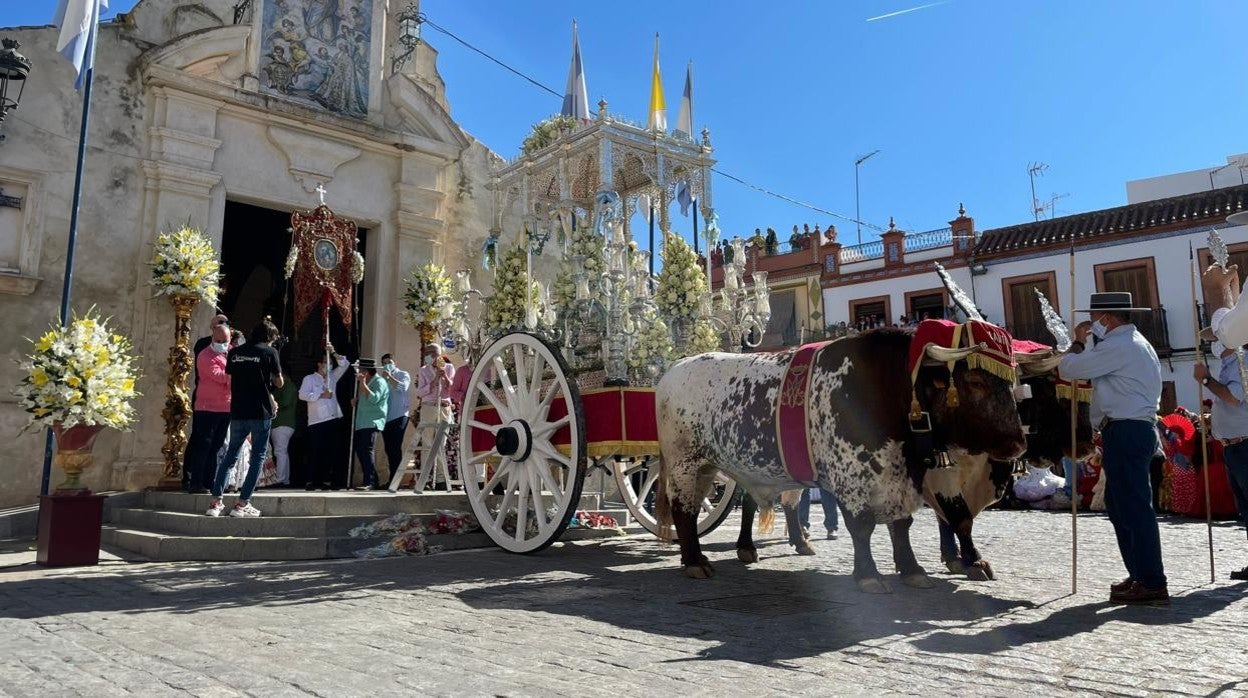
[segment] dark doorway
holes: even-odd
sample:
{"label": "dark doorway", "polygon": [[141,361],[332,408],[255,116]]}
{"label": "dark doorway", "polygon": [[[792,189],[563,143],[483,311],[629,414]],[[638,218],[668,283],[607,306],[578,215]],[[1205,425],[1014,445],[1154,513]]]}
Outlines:
{"label": "dark doorway", "polygon": [[[225,208],[221,257],[223,276],[219,307],[244,334],[266,315],[271,317],[286,340],[280,350],[284,373],[297,387],[305,376],[314,371],[318,355],[322,355],[325,330],[319,313],[310,314],[301,327],[294,327],[294,288],[284,277],[285,261],[291,244],[290,213],[227,200]],[[356,313],[349,331],[336,310],[330,312],[330,341],[338,352],[353,360],[358,358],[365,318],[363,285],[358,285],[355,298]],[[346,482],[348,444],[354,374],[349,370],[338,383],[337,395],[345,416],[341,421],[340,445],[334,449],[341,452],[342,465],[335,474],[337,486]],[[306,480],[304,445],[306,430],[306,404],[299,401],[296,431],[290,447],[292,485],[302,485]],[[361,229],[358,236],[360,253],[365,254],[366,229]]]}

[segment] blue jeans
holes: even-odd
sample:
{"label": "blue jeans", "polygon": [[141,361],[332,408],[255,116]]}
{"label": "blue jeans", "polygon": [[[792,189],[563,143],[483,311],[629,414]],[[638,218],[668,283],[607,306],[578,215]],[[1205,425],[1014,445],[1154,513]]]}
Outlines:
{"label": "blue jeans", "polygon": [[1242,442],[1224,448],[1224,460],[1230,487],[1234,497],[1239,520],[1248,527],[1248,442]]}
{"label": "blue jeans", "polygon": [[235,461],[246,437],[250,435],[252,445],[247,473],[239,497],[239,501],[248,501],[254,490],[266,456],[271,425],[271,419],[236,419],[230,421],[230,440],[225,456],[218,466],[215,481],[212,488],[212,495],[216,498],[221,498],[229,469],[229,465]]}
{"label": "blue jeans", "polygon": [[[837,508],[838,504],[835,494],[828,490],[820,488],[821,498],[820,502],[824,513],[824,526],[827,532],[833,532],[839,529],[839,521]],[[810,517],[811,499],[810,488],[804,488],[799,504],[799,519],[803,529],[808,530],[810,526]]]}
{"label": "blue jeans", "polygon": [[[363,485],[373,487],[378,486],[378,478],[375,467],[375,438],[379,430],[373,427],[362,429],[356,429],[354,435],[354,446],[355,454],[361,465],[363,473]],[[351,483],[347,483],[349,488]]]}
{"label": "blue jeans", "polygon": [[1115,532],[1120,553],[1130,578],[1149,588],[1158,588],[1166,585],[1157,520],[1152,504],[1150,464],[1157,447],[1157,431],[1151,423],[1138,420],[1111,421],[1102,431],[1103,451],[1103,468],[1107,478],[1105,497],[1106,508]]}

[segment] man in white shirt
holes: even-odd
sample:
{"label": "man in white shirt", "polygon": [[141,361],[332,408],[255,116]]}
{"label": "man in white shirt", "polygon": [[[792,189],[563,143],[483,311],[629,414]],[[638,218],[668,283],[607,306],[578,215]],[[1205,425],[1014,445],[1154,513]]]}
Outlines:
{"label": "man in white shirt", "polygon": [[1207,295],[1218,299],[1218,303],[1229,306],[1230,310],[1225,314],[1214,334],[1223,345],[1229,347],[1248,345],[1248,303],[1239,302],[1240,289],[1237,265],[1231,265],[1225,270],[1216,265],[1211,265],[1203,274],[1202,281]]}
{"label": "man in white shirt", "polygon": [[[1099,422],[1103,448],[1102,464],[1106,475],[1106,507],[1128,575],[1127,579],[1111,586],[1110,602],[1138,605],[1169,605],[1169,600],[1156,515],[1152,505],[1150,464],[1158,444],[1156,417],[1161,391],[1160,365],[1155,350],[1130,321],[1132,312],[1147,312],[1151,309],[1132,307],[1131,293],[1092,293],[1090,306],[1091,322],[1081,323],[1075,330],[1076,340],[1067,354],[1062,357],[1059,370],[1062,379],[1091,379],[1093,395],[1090,414],[1094,423]],[[1095,343],[1088,347],[1089,335],[1095,337]]]}
{"label": "man in white shirt", "polygon": [[318,360],[316,372],[304,377],[299,392],[299,398],[308,403],[308,432],[309,474],[305,490],[311,491],[316,489],[331,490],[331,475],[335,458],[338,426],[337,421],[344,416],[335,393],[335,387],[349,366],[346,358],[333,352],[332,345],[329,350],[337,367],[330,370],[324,357]]}
{"label": "man in white shirt", "polygon": [[409,391],[413,382],[409,373],[397,367],[391,354],[387,353],[382,356],[382,368],[379,374],[387,381],[389,388],[387,418],[383,433],[383,441],[391,479],[401,466],[402,449],[404,437],[408,425],[410,405]]}

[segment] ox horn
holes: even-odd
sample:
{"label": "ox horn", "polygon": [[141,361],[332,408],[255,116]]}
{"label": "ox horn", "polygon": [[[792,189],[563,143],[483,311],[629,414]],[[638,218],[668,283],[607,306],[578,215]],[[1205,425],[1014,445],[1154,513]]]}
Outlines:
{"label": "ox horn", "polygon": [[1040,375],[1056,370],[1063,354],[1052,350],[1038,352],[1026,353],[1015,353],[1015,359],[1020,369],[1028,375]]}
{"label": "ox horn", "polygon": [[945,364],[966,359],[970,355],[977,352],[982,351],[987,348],[986,344],[981,343],[970,347],[962,348],[944,348],[933,344],[926,347],[925,353],[928,358],[940,364]]}

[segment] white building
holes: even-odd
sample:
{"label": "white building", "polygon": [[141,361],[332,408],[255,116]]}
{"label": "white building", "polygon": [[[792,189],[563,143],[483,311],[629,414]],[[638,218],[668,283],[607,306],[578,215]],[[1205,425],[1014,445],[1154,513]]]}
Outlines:
{"label": "white building", "polygon": [[[893,324],[902,316],[939,316],[932,309],[950,305],[932,263],[939,260],[971,296],[989,320],[1005,326],[1017,337],[1051,344],[1033,289],[1040,288],[1064,318],[1069,318],[1071,294],[1070,252],[1074,240],[1074,307],[1084,307],[1091,293],[1101,291],[1131,291],[1136,305],[1153,308],[1155,312],[1139,321],[1140,330],[1151,340],[1162,361],[1164,407],[1172,400],[1193,408],[1197,401],[1197,385],[1191,376],[1195,357],[1194,318],[1197,312],[1207,317],[1207,304],[1221,305],[1220,299],[1199,297],[1198,308],[1192,305],[1189,245],[1196,251],[1201,269],[1208,265],[1207,234],[1215,226],[1232,250],[1232,262],[1248,270],[1248,226],[1227,226],[1226,215],[1248,209],[1248,184],[1211,189],[1204,190],[1053,219],[979,232],[974,230],[973,220],[961,213],[947,229],[910,236],[892,229],[878,242],[825,251],[823,277],[824,308],[829,326],[880,317]],[[1178,180],[1150,180],[1153,192],[1186,184],[1182,175]]]}

